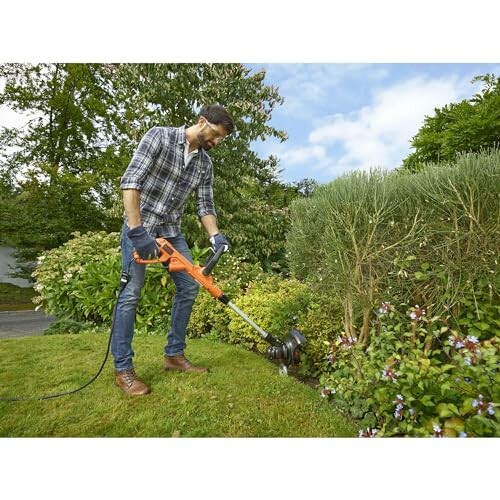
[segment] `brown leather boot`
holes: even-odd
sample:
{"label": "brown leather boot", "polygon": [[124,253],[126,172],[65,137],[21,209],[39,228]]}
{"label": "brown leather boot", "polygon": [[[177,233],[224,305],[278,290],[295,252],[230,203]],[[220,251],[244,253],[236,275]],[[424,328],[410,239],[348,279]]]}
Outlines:
{"label": "brown leather boot", "polygon": [[208,371],[208,369],[206,368],[193,365],[184,355],[172,356],[168,356],[164,355],[164,370],[173,370],[189,372],[195,372],[199,373]]}
{"label": "brown leather boot", "polygon": [[150,388],[143,382],[138,378],[133,368],[121,371],[115,371],[115,384],[126,393],[132,395],[145,395],[150,393]]}

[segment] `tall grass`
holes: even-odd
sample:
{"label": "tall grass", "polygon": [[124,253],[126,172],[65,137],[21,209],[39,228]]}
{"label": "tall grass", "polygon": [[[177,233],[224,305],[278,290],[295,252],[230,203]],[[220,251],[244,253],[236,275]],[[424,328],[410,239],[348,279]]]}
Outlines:
{"label": "tall grass", "polygon": [[422,172],[412,175],[376,171],[351,173],[317,189],[312,197],[295,201],[291,207],[293,224],[287,240],[293,275],[308,280],[319,290],[343,306],[345,333],[358,336],[365,345],[368,340],[370,318],[378,302],[391,295],[399,300],[426,304],[435,311],[452,308],[460,299],[461,295],[480,279],[492,294],[498,294],[498,249],[500,245],[500,150],[460,156],[454,165],[430,165]]}

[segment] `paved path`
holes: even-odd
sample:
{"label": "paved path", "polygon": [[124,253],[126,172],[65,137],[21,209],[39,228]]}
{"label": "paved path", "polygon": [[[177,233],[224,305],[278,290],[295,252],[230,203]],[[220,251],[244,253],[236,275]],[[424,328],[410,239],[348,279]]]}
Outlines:
{"label": "paved path", "polygon": [[57,319],[54,317],[45,315],[44,311],[33,311],[29,310],[26,311],[0,312],[0,338],[7,338],[31,335],[42,335],[44,330],[53,322]]}

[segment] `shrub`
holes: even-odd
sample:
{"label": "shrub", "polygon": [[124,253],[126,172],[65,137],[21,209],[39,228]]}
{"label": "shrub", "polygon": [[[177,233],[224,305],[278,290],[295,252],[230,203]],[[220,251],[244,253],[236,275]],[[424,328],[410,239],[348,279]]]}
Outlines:
{"label": "shrub", "polygon": [[362,435],[392,436],[397,435],[424,436],[498,436],[500,432],[500,419],[496,406],[500,396],[498,366],[500,360],[498,338],[492,338],[486,333],[478,338],[451,327],[450,318],[425,317],[423,308],[408,308],[401,304],[402,312],[387,302],[379,311],[379,319],[374,328],[379,330],[366,350],[358,343],[340,335],[331,345],[321,378],[323,396],[330,398],[337,406],[359,420]]}
{"label": "shrub", "polygon": [[[63,320],[79,323],[91,322],[98,325],[103,324],[110,325],[114,306],[118,297],[121,260],[118,233],[109,233],[99,232],[82,235],[74,232],[74,238],[61,246],[43,253],[33,274],[37,281],[35,288],[39,295],[35,300],[47,313],[52,314]],[[137,331],[151,333],[164,330],[165,324],[169,317],[170,300],[174,292],[174,285],[167,277],[161,266],[150,266],[146,274],[146,279],[142,297],[138,308],[136,321]]]}
{"label": "shrub", "polygon": [[[234,313],[227,306],[215,299],[206,291],[200,291],[195,303],[189,323],[189,336],[194,337],[201,337],[208,336],[221,340],[228,340],[229,336],[228,327],[231,317]],[[245,292],[250,282],[262,279],[264,273],[260,264],[241,261],[241,259],[230,254],[224,254],[213,271],[214,281],[223,292],[234,301],[239,296]]]}
{"label": "shrub", "polygon": [[469,282],[476,282],[481,278],[490,279],[494,293],[498,293],[498,282],[493,280],[498,274],[497,254],[500,243],[500,220],[498,216],[500,150],[487,153],[461,156],[455,165],[430,167],[418,174],[405,176],[377,171],[351,173],[317,189],[311,197],[294,201],[291,208],[292,226],[288,239],[292,275],[300,279],[308,279],[315,288],[327,294],[343,311],[344,329],[348,335],[357,335],[364,345],[368,345],[368,335],[375,305],[382,300],[381,291],[389,290],[400,299],[421,303],[433,304],[434,312],[455,306],[463,297],[462,292]]}
{"label": "shrub", "polygon": [[[296,327],[300,316],[306,313],[311,297],[308,286],[293,279],[283,279],[278,276],[269,275],[262,279],[252,282],[244,295],[240,296],[233,302],[264,330],[280,340],[292,329]],[[269,345],[258,333],[234,312],[228,326],[229,330],[228,338],[229,342],[242,345],[249,349],[255,349],[264,353]]]}
{"label": "shrub", "polygon": [[[89,322],[110,325],[114,306],[118,295],[121,266],[121,259],[118,233],[107,234],[102,232],[83,235],[74,232],[74,238],[60,247],[43,253],[33,274],[37,281],[35,288],[39,295],[34,300],[39,306],[43,306],[47,313],[55,315],[64,322],[53,327],[51,331],[57,331],[65,325],[72,325],[72,331],[78,331],[77,324]],[[148,265],[145,282],[136,316],[136,331],[140,333],[155,334],[165,334],[169,324],[171,303],[175,292],[175,286],[162,265]],[[242,262],[234,256],[224,254],[214,271],[216,282],[220,276],[225,291],[230,295],[239,293],[246,288],[249,281],[258,277],[262,272],[260,265]],[[218,304],[204,291],[200,291],[194,311],[193,333],[198,336],[208,332],[212,325],[210,321],[205,322],[203,310],[220,312],[222,304]],[[204,259],[206,251],[195,249],[196,256]]]}
{"label": "shrub", "polygon": [[60,247],[45,252],[38,258],[38,264],[33,274],[36,281],[35,289],[39,295],[34,301],[48,313],[56,316],[61,319],[79,322],[91,321],[99,323],[110,321],[117,295],[120,272],[120,252],[117,233],[108,234],[102,232],[83,235],[74,232],[74,238]]}
{"label": "shrub", "polygon": [[342,312],[336,303],[329,300],[328,296],[310,292],[312,298],[307,309],[299,318],[296,327],[303,333],[307,340],[307,343],[301,347],[302,356],[299,368],[302,373],[309,376],[318,377],[322,371],[323,362],[329,354],[329,347],[331,342],[335,340],[342,330]]}

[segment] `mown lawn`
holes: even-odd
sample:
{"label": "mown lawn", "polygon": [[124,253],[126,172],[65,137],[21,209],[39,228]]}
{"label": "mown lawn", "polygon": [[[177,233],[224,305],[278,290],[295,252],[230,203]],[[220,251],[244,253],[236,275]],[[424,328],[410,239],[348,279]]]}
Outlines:
{"label": "mown lawn", "polygon": [[[166,373],[161,368],[164,339],[158,336],[136,336],[134,340],[135,362],[139,376],[152,387],[152,394],[141,397],[129,397],[113,385],[113,369],[111,355],[99,379],[85,389],[72,395],[42,401],[0,402],[0,436],[117,437],[315,437],[355,436],[357,427],[320,398],[319,392],[293,378],[279,375],[277,367],[262,357],[238,347],[202,339],[189,339],[187,355],[194,362],[210,367],[210,372],[202,374]],[[0,397],[45,395],[74,389],[87,382],[98,370],[106,350],[107,334],[86,333],[74,335],[57,335],[0,340]]]}

